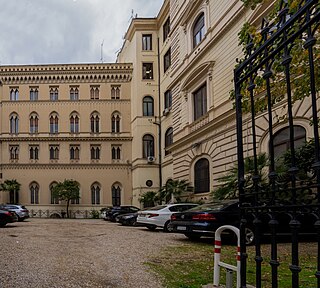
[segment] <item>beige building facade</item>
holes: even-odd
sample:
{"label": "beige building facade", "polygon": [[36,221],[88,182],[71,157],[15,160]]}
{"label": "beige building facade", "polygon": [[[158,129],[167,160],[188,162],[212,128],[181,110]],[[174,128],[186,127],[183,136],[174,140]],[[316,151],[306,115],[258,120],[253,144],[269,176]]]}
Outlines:
{"label": "beige building facade", "polygon": [[[228,94],[233,88],[233,72],[237,58],[241,58],[242,52],[238,42],[238,32],[246,21],[259,26],[262,18],[272,9],[274,1],[266,1],[253,11],[245,7],[241,0],[165,0],[156,18],[133,18],[125,35],[123,45],[114,64],[2,66],[0,70],[1,124],[1,180],[16,179],[22,184],[20,202],[30,207],[34,206],[43,209],[54,209],[60,206],[51,199],[50,188],[55,182],[66,178],[78,181],[81,188],[81,198],[79,204],[74,204],[73,209],[95,209],[114,204],[132,204],[140,207],[139,199],[146,191],[157,191],[171,179],[187,180],[195,187],[191,200],[209,201],[211,192],[219,185],[218,180],[237,160],[235,113]],[[298,141],[308,140],[311,134],[309,100],[305,99],[294,106],[295,119]],[[274,109],[274,129],[278,152],[285,150],[288,142],[285,104],[279,103]],[[268,152],[267,116],[261,112],[257,117],[258,152]],[[252,149],[250,117],[243,124],[246,154],[251,155]],[[33,203],[35,187],[39,188],[37,203]],[[8,195],[1,193],[0,203],[8,201]],[[37,159],[32,158],[35,150],[39,154]],[[58,93],[57,99],[50,98],[54,93]]]}

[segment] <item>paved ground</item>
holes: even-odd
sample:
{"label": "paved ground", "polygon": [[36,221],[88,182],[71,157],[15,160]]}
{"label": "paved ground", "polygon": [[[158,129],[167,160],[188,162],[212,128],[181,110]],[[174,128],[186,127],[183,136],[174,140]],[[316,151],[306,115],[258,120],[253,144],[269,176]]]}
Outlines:
{"label": "paved ground", "polygon": [[0,229],[0,288],[30,287],[34,288],[41,287],[72,287],[76,288],[83,287],[118,287],[157,288],[162,286],[159,280],[143,263],[163,246],[176,244],[184,235],[168,234],[161,232],[151,232],[144,228],[134,227],[124,227],[117,224],[99,220],[40,219],[39,219],[33,218],[24,222],[18,222],[14,224],[9,224],[4,228]]}

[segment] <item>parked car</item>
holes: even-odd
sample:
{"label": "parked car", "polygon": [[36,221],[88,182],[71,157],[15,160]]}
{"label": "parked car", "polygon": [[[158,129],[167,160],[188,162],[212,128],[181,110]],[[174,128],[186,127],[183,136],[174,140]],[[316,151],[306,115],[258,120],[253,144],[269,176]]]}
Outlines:
{"label": "parked car", "polygon": [[136,212],[138,212],[140,209],[134,206],[126,205],[122,205],[124,206],[118,206],[110,207],[110,208],[106,210],[104,220],[108,220],[114,222],[116,221],[116,217],[119,215],[124,214]]}
{"label": "parked car", "polygon": [[116,216],[116,222],[121,224],[125,226],[134,226],[136,224],[137,218],[138,213],[136,212],[133,213],[123,214]]}
{"label": "parked car", "polygon": [[17,216],[18,217],[18,221],[23,221],[28,218],[29,218],[29,211],[26,207],[22,205],[10,204],[4,204],[6,205],[2,205],[2,209],[3,208],[10,211],[14,212]]}
{"label": "parked car", "polygon": [[17,215],[13,212],[6,210],[2,209],[0,209],[0,227],[4,227],[5,225],[9,223],[13,223],[17,221],[18,221],[18,219]]}
{"label": "parked car", "polygon": [[[214,237],[215,230],[224,225],[230,225],[239,227],[240,219],[239,202],[236,200],[227,200],[214,203],[204,204],[181,213],[177,213],[171,216],[171,223],[170,225],[174,233],[181,233],[193,240],[198,239],[202,236],[207,236]],[[300,213],[298,218],[301,223],[300,234],[310,234],[315,233],[315,228],[312,228],[316,220],[312,213]],[[277,218],[279,223],[277,226],[278,235],[289,235],[290,231],[290,227],[289,223],[291,219],[288,213],[282,212],[284,213],[278,213]],[[246,244],[250,245],[254,243],[255,239],[254,227],[253,223],[254,217],[251,213],[247,215],[246,238]],[[261,227],[263,235],[270,235],[268,222],[270,221],[270,215],[266,213],[261,213],[260,216],[262,223]]]}
{"label": "parked car", "polygon": [[189,203],[177,203],[175,204],[169,204],[156,206],[140,212],[138,212],[137,223],[135,223],[139,226],[145,226],[150,230],[154,230],[158,227],[163,228],[164,231],[167,232],[171,231],[170,222],[170,218],[173,213],[181,212],[197,206],[199,204]]}

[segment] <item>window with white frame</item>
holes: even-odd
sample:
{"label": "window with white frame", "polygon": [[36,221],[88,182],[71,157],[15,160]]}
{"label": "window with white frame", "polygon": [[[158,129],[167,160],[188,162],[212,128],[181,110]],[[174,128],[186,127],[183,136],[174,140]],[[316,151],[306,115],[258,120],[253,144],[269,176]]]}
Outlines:
{"label": "window with white frame", "polygon": [[99,184],[98,183],[94,183],[91,187],[91,201],[92,205],[96,205],[100,204],[100,194],[101,188]]}
{"label": "window with white frame", "polygon": [[49,154],[50,160],[58,160],[59,158],[59,147],[60,149],[59,145],[49,145]]}
{"label": "window with white frame", "polygon": [[196,120],[201,117],[207,113],[207,88],[206,84],[204,84],[193,93],[193,100],[194,120]]}
{"label": "window with white frame", "polygon": [[73,113],[70,117],[70,133],[79,133],[79,117],[77,113]]}
{"label": "window with white frame", "polygon": [[59,119],[57,114],[54,113],[50,115],[50,120],[49,118],[50,126],[50,134],[56,134],[58,133],[59,123]]}
{"label": "window with white frame", "polygon": [[99,99],[100,87],[98,86],[90,86],[90,98],[91,100],[95,100]]}
{"label": "window with white frame", "polygon": [[19,99],[19,87],[14,87],[10,88],[10,101],[18,101]]}
{"label": "window with white frame", "polygon": [[70,145],[70,160],[79,160],[80,158],[80,146],[78,145]]}
{"label": "window with white frame", "polygon": [[142,37],[142,50],[147,51],[153,50],[152,49],[152,34],[143,34]]}
{"label": "window with white frame", "polygon": [[194,48],[203,40],[205,32],[205,18],[204,13],[201,13],[197,18],[195,22],[194,23],[192,33],[193,31],[193,48]]}
{"label": "window with white frame", "polygon": [[30,101],[37,101],[38,99],[38,87],[30,87]]}
{"label": "window with white frame", "polygon": [[19,158],[19,145],[11,145],[9,146],[10,160],[18,160]]}
{"label": "window with white frame", "polygon": [[79,100],[79,91],[78,87],[70,87],[70,100],[76,101]]}
{"label": "window with white frame", "polygon": [[37,183],[33,182],[34,183],[31,183],[29,187],[30,191],[31,204],[39,204],[39,185]]}
{"label": "window with white frame", "polygon": [[91,160],[98,160],[100,159],[100,155],[101,147],[100,145],[91,145],[90,148]]}
{"label": "window with white frame", "polygon": [[10,115],[10,134],[18,134],[19,132],[19,118],[17,114],[14,113]]}
{"label": "window with white frame", "polygon": [[57,101],[58,99],[59,92],[58,87],[50,87],[49,90],[50,88],[49,92],[50,96],[50,101]]}
{"label": "window with white frame", "polygon": [[90,117],[90,121],[91,133],[99,133],[100,131],[100,118],[97,112],[93,112],[95,113],[92,113]]}
{"label": "window with white frame", "polygon": [[30,120],[29,118],[30,124],[30,134],[34,134],[38,133],[38,129],[39,119],[37,114],[36,113],[32,113],[30,116]]}
{"label": "window with white frame", "polygon": [[120,131],[120,122],[121,118],[120,118],[119,114],[116,113],[112,115],[111,123],[112,125],[112,133],[119,133]]}
{"label": "window with white frame", "polygon": [[111,151],[112,153],[112,160],[117,160],[121,159],[121,145],[112,145]]}
{"label": "window with white frame", "polygon": [[121,85],[112,85],[111,88],[111,99],[120,99],[120,91]]}
{"label": "window with white frame", "polygon": [[32,160],[38,160],[39,158],[39,145],[29,145],[29,159]]}

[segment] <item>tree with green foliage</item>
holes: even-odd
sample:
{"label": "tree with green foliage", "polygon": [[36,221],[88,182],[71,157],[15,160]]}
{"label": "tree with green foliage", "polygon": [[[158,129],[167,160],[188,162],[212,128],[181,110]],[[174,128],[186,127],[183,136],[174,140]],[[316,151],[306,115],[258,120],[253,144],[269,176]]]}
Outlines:
{"label": "tree with green foliage", "polygon": [[0,190],[3,191],[7,191],[9,192],[10,204],[18,204],[19,202],[19,193],[21,185],[16,179],[11,179],[13,180],[6,180],[2,183],[0,185]]}
{"label": "tree with green foliage", "polygon": [[53,197],[63,201],[66,201],[66,212],[68,219],[69,217],[69,209],[70,201],[72,200],[76,200],[80,199],[80,192],[79,183],[73,180],[70,180],[66,179],[62,182],[58,182],[53,188]]}
{"label": "tree with green foliage", "polygon": [[[228,173],[216,180],[223,185],[220,186],[211,193],[211,196],[215,199],[221,200],[226,199],[232,199],[238,197],[238,166],[236,162]],[[265,168],[268,164],[268,158],[266,153],[262,153],[257,156],[257,170],[259,178],[262,183],[267,181],[267,171]],[[248,186],[252,184],[252,178],[254,174],[254,161],[253,157],[248,157],[244,159],[245,185]]]}
{"label": "tree with green foliage", "polygon": [[186,197],[194,190],[192,185],[186,180],[170,180],[165,184],[167,185],[163,186],[159,191],[158,196],[160,202],[170,203],[169,202],[173,201],[178,203],[182,201],[182,197]]}
{"label": "tree with green foliage", "polygon": [[[292,57],[290,65],[291,83],[291,88],[294,93],[292,95],[292,102],[303,99],[310,96],[310,77],[309,56],[308,51],[305,47],[305,39],[297,38],[292,44],[289,52]],[[279,103],[286,95],[286,81],[284,72],[285,68],[283,64],[282,53],[274,55],[274,62],[272,66],[272,75],[270,80],[270,86],[272,93],[272,104]],[[243,51],[246,52],[249,37],[252,41],[252,51],[256,50],[264,43],[260,32],[260,28],[250,23],[246,22],[238,34],[239,38],[239,45],[243,47]],[[263,75],[257,74],[254,80],[255,87],[254,91],[255,107],[255,113],[265,111],[267,107],[267,99],[264,93],[266,90],[266,82],[263,78]],[[315,81],[316,91],[320,91],[320,26],[315,27],[315,36],[316,43],[313,47]],[[277,0],[272,11],[264,20],[267,23],[279,23],[279,12],[284,4],[284,0]],[[244,84],[241,91],[243,97],[242,102],[242,107],[244,112],[249,112],[251,108],[250,92]],[[299,9],[299,5],[306,1],[291,0],[287,0],[288,4],[289,14],[293,14]],[[242,0],[245,6],[254,9],[260,4],[267,0]],[[236,97],[233,89],[230,93],[230,99],[234,102]],[[274,34],[278,28],[275,26],[272,28]],[[237,65],[243,62],[245,58],[239,60]],[[297,26],[291,28],[297,30],[299,27],[297,23]]]}
{"label": "tree with green foliage", "polygon": [[156,200],[157,192],[153,191],[148,191],[141,195],[140,199],[139,197],[139,202],[142,203],[144,208],[147,207],[153,207],[155,204]]}

